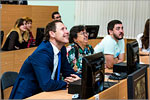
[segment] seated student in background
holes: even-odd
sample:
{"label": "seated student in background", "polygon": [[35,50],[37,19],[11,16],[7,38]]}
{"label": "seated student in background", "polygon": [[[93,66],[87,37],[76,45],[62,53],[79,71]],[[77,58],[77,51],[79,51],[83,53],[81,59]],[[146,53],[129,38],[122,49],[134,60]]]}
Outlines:
{"label": "seated student in background", "polygon": [[[48,24],[46,27],[45,35],[44,40],[37,48],[25,61],[21,69],[14,85],[10,96],[9,99],[23,99],[44,91],[52,91],[64,89],[68,86],[69,82],[72,82],[76,80],[80,79],[71,67],[69,63],[68,62],[66,54],[66,49],[64,45],[69,42],[69,33],[66,28],[64,24],[60,21],[56,20]],[[61,72],[63,77],[65,78],[64,80],[60,80],[60,72]],[[57,67],[58,64],[58,69]]]}
{"label": "seated student in background", "polygon": [[8,51],[11,50],[16,50],[20,49],[27,48],[28,41],[29,37],[29,34],[25,31],[27,30],[26,27],[27,27],[26,24],[26,20],[22,18],[19,18],[16,22],[14,28],[12,28],[8,34],[7,34],[5,43],[4,44],[2,48],[2,50]]}
{"label": "seated student in background", "polygon": [[61,16],[59,12],[53,12],[52,14],[52,18],[53,22],[55,20],[61,20]]}
{"label": "seated student in background", "polygon": [[147,19],[146,24],[145,22],[144,32],[139,34],[137,37],[137,41],[139,46],[139,54],[141,55],[145,55],[146,56],[150,55],[150,44],[149,39],[150,37],[149,36],[150,32],[149,34],[150,26],[149,28],[150,19]]}
{"label": "seated student in background", "polygon": [[29,34],[29,38],[27,46],[27,48],[32,47],[36,46],[35,45],[35,40],[32,34],[32,30],[31,32],[32,26],[32,19],[28,17],[22,17],[26,20],[27,24],[27,31]]}
{"label": "seated student in background", "polygon": [[88,55],[93,54],[94,50],[91,45],[88,45],[88,33],[86,31],[86,27],[82,25],[78,25],[80,26],[75,26],[71,28],[69,38],[69,43],[72,43],[68,46],[67,47],[67,54],[68,60],[71,65],[71,66],[74,70],[75,71],[80,74],[81,74],[82,68],[82,58],[84,55]]}
{"label": "seated student in background", "polygon": [[113,20],[109,22],[107,27],[108,35],[105,37],[104,38],[100,43],[95,46],[94,51],[95,53],[102,52],[104,53],[105,57],[106,64],[105,67],[108,68],[113,68],[113,65],[117,63],[123,62],[124,60],[124,52],[125,54],[124,48],[125,44],[124,46],[124,38],[123,40],[124,32],[122,22],[118,20]]}

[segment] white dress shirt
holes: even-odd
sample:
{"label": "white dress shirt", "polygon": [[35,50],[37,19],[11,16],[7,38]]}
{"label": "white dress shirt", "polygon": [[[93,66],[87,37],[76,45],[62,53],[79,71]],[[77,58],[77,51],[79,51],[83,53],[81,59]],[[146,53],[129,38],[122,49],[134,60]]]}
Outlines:
{"label": "white dress shirt", "polygon": [[53,72],[52,71],[51,79],[54,79],[55,77],[56,70],[58,65],[58,56],[59,50],[54,44],[50,42],[53,48],[54,54],[54,63],[53,61],[54,65]]}

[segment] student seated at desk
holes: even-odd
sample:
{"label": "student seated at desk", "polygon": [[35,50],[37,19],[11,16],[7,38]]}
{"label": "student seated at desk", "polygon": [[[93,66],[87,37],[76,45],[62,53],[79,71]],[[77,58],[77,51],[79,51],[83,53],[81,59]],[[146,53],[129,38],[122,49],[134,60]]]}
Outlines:
{"label": "student seated at desk", "polygon": [[[69,33],[66,28],[62,21],[59,21],[57,20],[50,23],[46,26],[45,41],[42,42],[37,48],[25,61],[21,69],[14,85],[9,99],[23,99],[44,91],[53,91],[62,89],[66,89],[67,85],[70,82],[80,79],[71,67],[69,63],[68,62],[66,55],[66,49],[64,45],[69,42]],[[64,80],[60,80],[60,72],[61,72],[63,77],[65,78]]]}
{"label": "student seated at desk", "polygon": [[15,50],[26,48],[27,48],[27,47],[29,36],[28,32],[26,32],[26,20],[22,18],[19,18],[16,22],[14,28],[12,28],[8,34],[7,34],[5,43],[4,44],[2,48],[2,50],[6,51]]}
{"label": "student seated at desk", "polygon": [[86,31],[86,27],[82,25],[77,25],[79,26],[73,26],[70,31],[69,39],[69,43],[72,43],[68,46],[67,47],[67,54],[68,60],[71,65],[71,66],[74,70],[75,71],[79,74],[81,74],[82,70],[82,57],[85,55],[89,55],[93,54],[94,50],[92,46],[90,45],[88,45],[88,33]]}
{"label": "student seated at desk", "polygon": [[28,34],[29,32],[29,38],[27,46],[27,48],[32,47],[36,46],[35,45],[35,40],[32,33],[31,28],[32,30],[32,19],[28,17],[22,17],[26,20],[27,24],[27,28],[26,26],[27,30]]}
{"label": "student seated at desk", "polygon": [[149,27],[150,19],[147,19],[146,24],[145,22],[144,32],[139,34],[138,33],[137,40],[139,47],[139,53],[140,55],[149,56],[150,54],[150,50],[149,37],[150,39],[149,35],[150,33],[149,32],[150,28]]}
{"label": "student seated at desk", "polygon": [[103,52],[105,56],[106,66],[105,64],[106,68],[113,68],[113,65],[117,63],[123,62],[124,60],[124,38],[123,40],[124,32],[122,22],[118,20],[113,20],[109,22],[107,27],[108,35],[105,37],[104,38],[100,43],[95,46],[94,51],[95,53],[102,52]]}

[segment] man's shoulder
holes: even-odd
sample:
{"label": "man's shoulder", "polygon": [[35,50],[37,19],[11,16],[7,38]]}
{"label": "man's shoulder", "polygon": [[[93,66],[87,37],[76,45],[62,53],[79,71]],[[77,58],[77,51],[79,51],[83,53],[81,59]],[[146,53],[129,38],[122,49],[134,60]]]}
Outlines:
{"label": "man's shoulder", "polygon": [[109,45],[114,44],[115,40],[109,35],[107,35],[107,37],[106,35],[102,41],[102,44],[106,44]]}
{"label": "man's shoulder", "polygon": [[106,35],[103,40],[104,41],[113,40],[113,39],[110,35]]}
{"label": "man's shoulder", "polygon": [[42,42],[37,48],[35,51],[36,52],[52,52],[53,51],[52,47],[50,43],[46,41],[42,41]]}

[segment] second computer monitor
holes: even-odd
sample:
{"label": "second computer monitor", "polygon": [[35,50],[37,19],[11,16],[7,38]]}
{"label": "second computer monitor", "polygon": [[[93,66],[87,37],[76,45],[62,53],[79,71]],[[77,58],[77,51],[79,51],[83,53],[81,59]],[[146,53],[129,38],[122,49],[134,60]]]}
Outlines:
{"label": "second computer monitor", "polygon": [[133,74],[128,75],[127,84],[128,82],[127,88],[128,86],[128,99],[137,99],[141,100],[142,99],[146,99],[144,100],[148,99],[148,91],[147,76],[147,67],[149,66],[143,65],[141,68],[132,73]]}
{"label": "second computer monitor", "polygon": [[138,42],[136,41],[131,42],[127,43],[127,73],[129,74],[137,70],[139,66],[139,49]]}
{"label": "second computer monitor", "polygon": [[80,95],[81,99],[86,99],[93,96],[93,95],[97,94],[102,91],[103,91],[104,85],[104,62],[105,62],[103,53],[101,52],[99,53],[93,54],[88,56],[84,56],[83,58],[82,65],[82,72],[81,93]]}
{"label": "second computer monitor", "polygon": [[36,33],[36,46],[39,46],[42,41],[43,41],[44,35],[44,30],[46,29],[42,28],[37,28]]}
{"label": "second computer monitor", "polygon": [[98,25],[85,25],[86,29],[86,30],[89,34],[88,38],[91,39],[96,39],[99,31],[99,27],[101,26]]}

